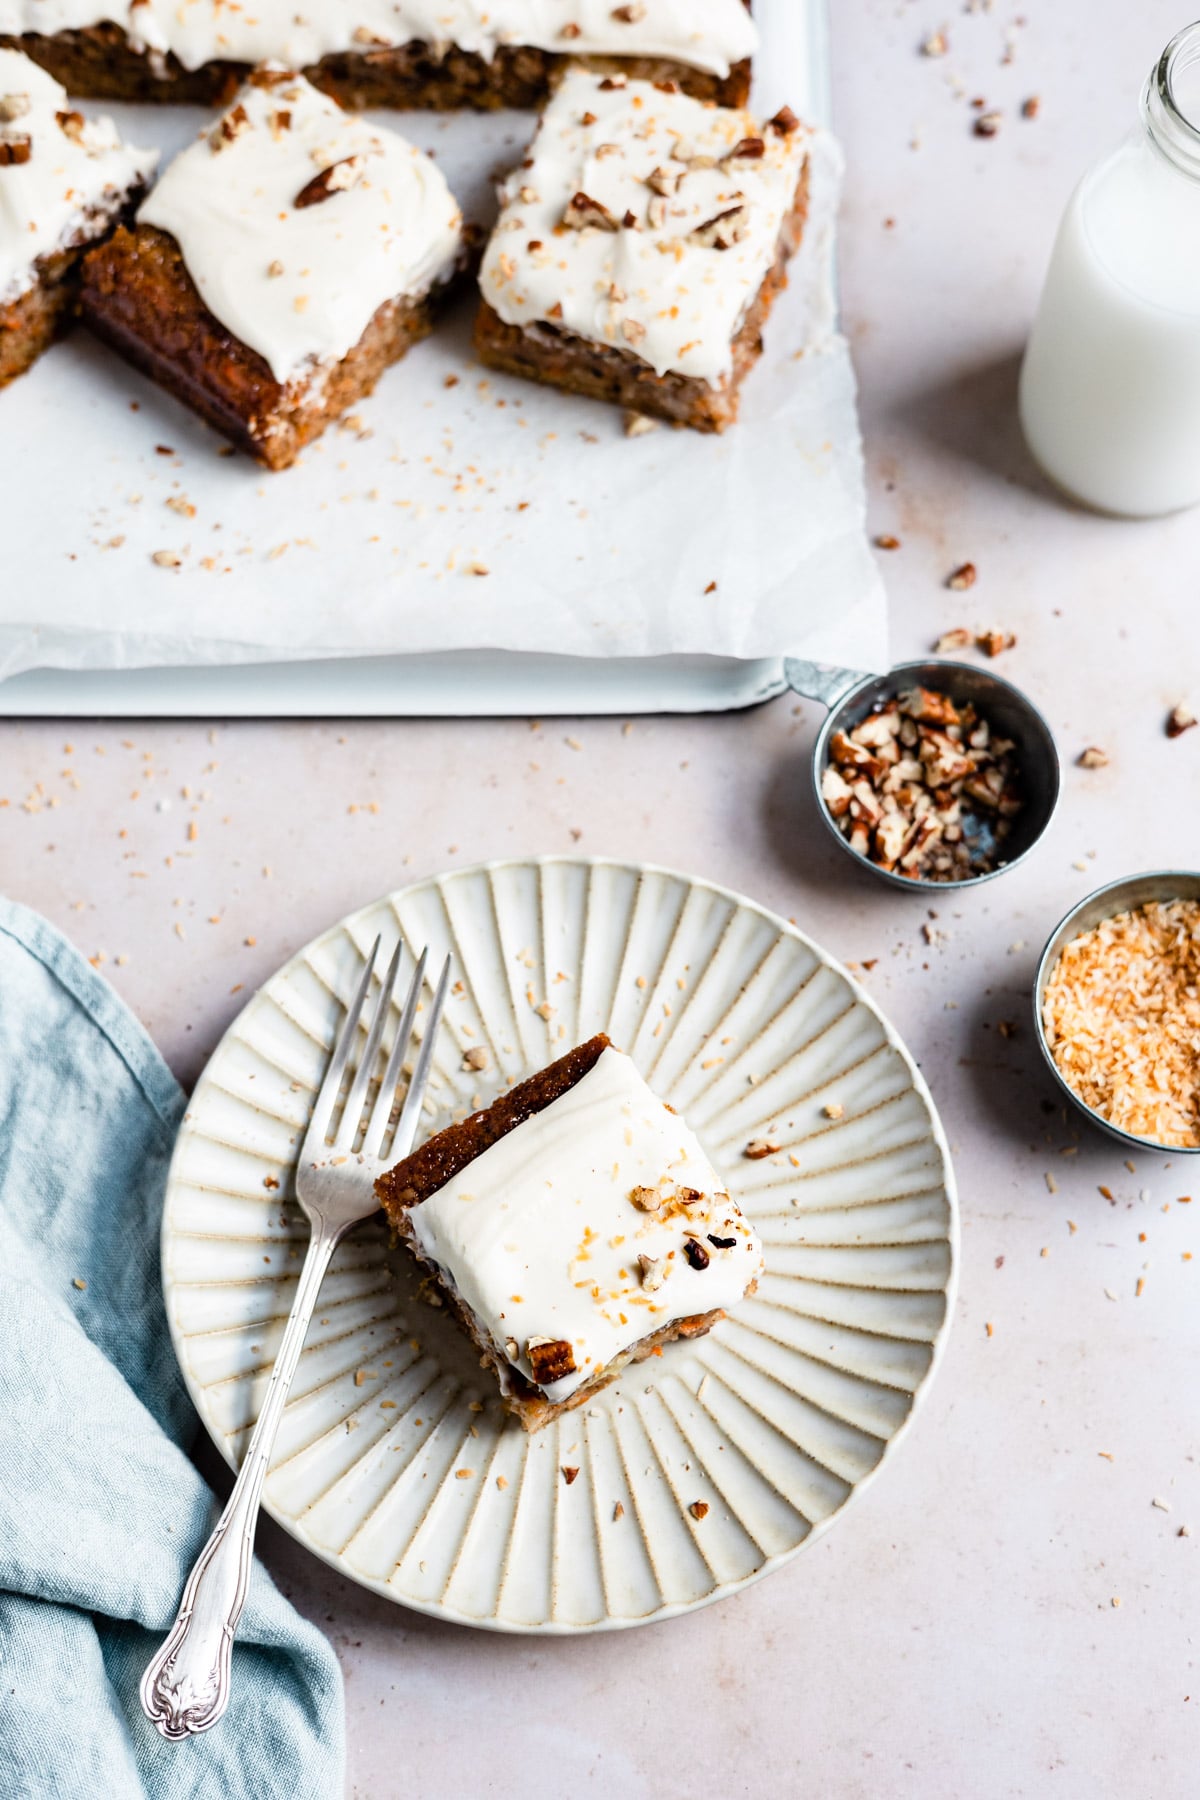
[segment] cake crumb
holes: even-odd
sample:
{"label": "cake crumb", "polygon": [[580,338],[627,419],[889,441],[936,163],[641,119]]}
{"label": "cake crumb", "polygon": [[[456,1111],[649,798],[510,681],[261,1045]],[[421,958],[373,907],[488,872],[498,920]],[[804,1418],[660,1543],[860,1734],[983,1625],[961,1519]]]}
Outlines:
{"label": "cake crumb", "polygon": [[703,1520],[707,1515],[710,1509],[708,1503],[701,1500],[696,1500],[689,1505],[688,1510],[692,1517],[698,1521]]}
{"label": "cake crumb", "polygon": [[572,1485],[579,1475],[579,1468],[575,1466],[563,1465],[561,1471],[564,1481],[568,1486]]}
{"label": "cake crumb", "polygon": [[624,1515],[625,1510],[622,1502],[618,1500],[615,1504],[613,1509],[612,1518],[614,1522],[619,1521]]}

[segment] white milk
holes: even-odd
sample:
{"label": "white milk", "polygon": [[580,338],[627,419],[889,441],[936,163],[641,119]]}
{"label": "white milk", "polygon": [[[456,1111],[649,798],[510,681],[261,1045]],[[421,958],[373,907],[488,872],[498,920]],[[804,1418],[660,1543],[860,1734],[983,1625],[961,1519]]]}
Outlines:
{"label": "white milk", "polygon": [[1021,373],[1020,414],[1029,448],[1048,476],[1075,497],[1104,511],[1139,516],[1163,514],[1200,501],[1200,136],[1178,109],[1181,86],[1199,65],[1200,28],[1193,27],[1170,45],[1144,97],[1143,131],[1090,171],[1075,192],[1062,221]]}

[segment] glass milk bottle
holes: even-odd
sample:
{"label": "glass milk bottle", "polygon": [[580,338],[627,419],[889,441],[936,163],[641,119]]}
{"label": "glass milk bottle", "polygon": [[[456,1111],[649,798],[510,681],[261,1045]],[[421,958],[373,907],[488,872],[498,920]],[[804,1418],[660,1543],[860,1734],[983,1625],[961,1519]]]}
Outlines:
{"label": "glass milk bottle", "polygon": [[1020,376],[1020,415],[1028,446],[1047,475],[1070,495],[1101,511],[1133,516],[1161,515],[1200,501],[1200,23],[1173,38],[1144,87],[1140,126],[1126,142],[1088,171],[1069,202],[1058,236]]}

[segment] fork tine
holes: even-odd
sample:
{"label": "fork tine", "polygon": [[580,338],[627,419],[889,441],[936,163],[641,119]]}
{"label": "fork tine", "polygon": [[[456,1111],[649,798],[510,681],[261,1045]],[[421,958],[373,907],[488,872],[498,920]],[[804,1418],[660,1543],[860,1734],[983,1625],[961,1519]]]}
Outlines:
{"label": "fork tine", "polygon": [[358,987],[349,1007],[313,1109],[304,1145],[323,1142],[349,1055],[354,1042],[365,996],[368,990],[381,940],[378,935],[367,958]]}
{"label": "fork tine", "polygon": [[389,1013],[403,946],[398,940],[375,1002],[366,1042],[344,1106],[334,1142],[337,1149],[352,1149],[363,1115],[363,1102],[375,1063],[384,1026]]}
{"label": "fork tine", "polygon": [[419,1052],[392,1145],[392,1155],[397,1158],[407,1156],[415,1137],[438,1029],[447,994],[451,969],[451,957],[447,955],[441,973],[430,1014],[423,1033]]}
{"label": "fork tine", "polygon": [[423,985],[428,956],[427,947],[422,952],[410,984],[384,1075],[363,1140],[362,1155],[378,1156],[395,1101],[405,1057],[410,1044],[416,1011]]}

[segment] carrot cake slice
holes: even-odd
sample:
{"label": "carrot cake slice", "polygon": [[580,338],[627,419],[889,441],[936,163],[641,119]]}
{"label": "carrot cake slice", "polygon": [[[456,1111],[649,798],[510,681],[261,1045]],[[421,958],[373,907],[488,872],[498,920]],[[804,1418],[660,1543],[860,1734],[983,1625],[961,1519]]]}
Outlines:
{"label": "carrot cake slice", "polygon": [[631,1061],[600,1034],[496,1100],[489,1108],[438,1134],[378,1181],[376,1190],[388,1217],[497,1375],[505,1406],[532,1432],[585,1401],[625,1366],[676,1338],[702,1335],[753,1289],[763,1264],[759,1242],[694,1135],[677,1113],[653,1094]]}
{"label": "carrot cake slice", "polygon": [[254,74],[232,107],[171,164],[128,228],[85,260],[83,314],[93,329],[237,444],[275,470],[290,465],[302,447],[373,388],[383,370],[432,329],[435,308],[464,266],[464,231],[460,211],[436,164],[400,136],[350,115],[296,74],[266,70]]}
{"label": "carrot cake slice", "polygon": [[502,212],[484,257],[475,347],[488,365],[705,431],[721,431],[736,419],[740,384],[761,353],[763,326],[803,231],[807,211],[809,134],[786,108],[764,126],[743,110],[711,107],[672,88],[579,70],[568,73],[545,113],[527,156],[502,189]]}
{"label": "carrot cake slice", "polygon": [[757,35],[746,0],[642,0],[622,6],[610,0],[309,0],[299,9],[292,0],[259,0],[251,7],[220,0],[0,0],[0,41],[25,49],[76,93],[107,98],[221,104],[254,65],[267,60],[299,68],[345,105],[437,108],[531,106],[541,103],[568,56],[651,79],[674,79],[694,94],[735,106],[746,102]]}
{"label": "carrot cake slice", "polygon": [[111,231],[121,218],[130,215],[157,163],[157,152],[123,144],[111,119],[89,119],[69,108],[65,90],[42,69],[16,51],[0,50],[0,388],[25,371],[74,318],[77,307],[80,265],[85,249]]}

